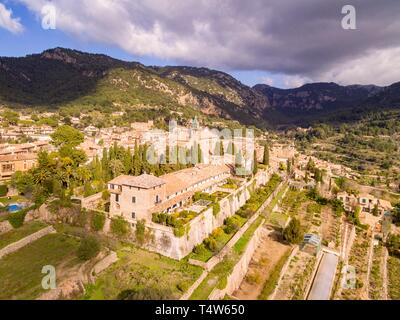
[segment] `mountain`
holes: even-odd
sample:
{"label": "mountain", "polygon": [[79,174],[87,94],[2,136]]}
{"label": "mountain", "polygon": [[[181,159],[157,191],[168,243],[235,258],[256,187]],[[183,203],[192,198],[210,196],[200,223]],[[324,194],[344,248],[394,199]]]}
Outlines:
{"label": "mountain", "polygon": [[308,125],[318,122],[345,122],[357,120],[363,116],[370,112],[378,112],[383,109],[400,108],[400,82],[387,87],[381,87],[373,85],[356,85],[342,86],[335,83],[313,83],[292,89],[281,89],[262,84],[257,85],[252,88],[267,97],[271,103],[272,109],[269,114],[271,121],[281,125],[288,125],[292,124],[301,125]]}
{"label": "mountain", "polygon": [[277,127],[306,126],[321,122],[340,123],[354,121],[371,112],[390,109],[398,109],[400,105],[400,82],[387,87],[355,85],[343,86],[334,83],[312,83],[293,89],[281,89],[261,84],[251,87],[246,86],[226,73],[205,68],[173,66],[164,67],[146,66],[140,63],[123,61],[99,54],[91,54],[69,49],[55,48],[40,53],[19,58],[0,57],[0,104],[12,107],[49,108],[72,107],[79,111],[83,109],[120,109],[138,111],[152,109],[157,115],[157,110],[164,109],[163,115],[173,112],[185,113],[191,117],[194,110],[209,116],[237,120],[246,125],[252,124],[262,127]]}
{"label": "mountain", "polygon": [[79,51],[61,48],[55,48],[42,53],[19,58],[0,58],[0,102],[7,105],[35,107],[50,107],[55,108],[74,105],[99,106],[110,108],[116,105],[120,107],[131,109],[155,107],[163,107],[174,110],[180,107],[188,107],[197,109],[205,114],[239,120],[247,124],[254,124],[265,125],[263,117],[264,110],[270,107],[268,99],[262,94],[244,85],[226,73],[204,68],[174,67],[147,67],[139,63],[121,61],[104,55],[83,53]]}

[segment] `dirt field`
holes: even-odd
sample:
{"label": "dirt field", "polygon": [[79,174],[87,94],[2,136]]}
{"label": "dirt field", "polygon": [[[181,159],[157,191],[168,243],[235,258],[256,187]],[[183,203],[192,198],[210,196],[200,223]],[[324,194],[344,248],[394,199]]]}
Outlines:
{"label": "dirt field", "polygon": [[265,281],[268,279],[271,272],[280,259],[290,248],[290,246],[280,243],[276,233],[264,227],[262,239],[260,245],[253,256],[252,260],[249,267],[248,272],[240,287],[233,295],[235,297],[241,300],[257,300],[264,286]]}

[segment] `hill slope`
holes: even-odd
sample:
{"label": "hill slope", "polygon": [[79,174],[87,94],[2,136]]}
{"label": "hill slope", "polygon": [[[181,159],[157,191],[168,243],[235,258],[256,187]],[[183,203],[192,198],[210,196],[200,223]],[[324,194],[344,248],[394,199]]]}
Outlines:
{"label": "hill slope", "polygon": [[228,74],[203,68],[171,67],[162,68],[150,67],[134,62],[125,62],[102,55],[90,54],[68,49],[57,48],[49,50],[37,55],[32,55],[22,58],[0,58],[0,102],[14,105],[56,107],[71,105],[86,105],[109,107],[116,105],[127,108],[165,107],[173,109],[177,106],[196,108],[206,114],[240,120],[246,123],[265,123],[262,116],[265,109],[270,106],[267,98],[253,89],[242,84]]}

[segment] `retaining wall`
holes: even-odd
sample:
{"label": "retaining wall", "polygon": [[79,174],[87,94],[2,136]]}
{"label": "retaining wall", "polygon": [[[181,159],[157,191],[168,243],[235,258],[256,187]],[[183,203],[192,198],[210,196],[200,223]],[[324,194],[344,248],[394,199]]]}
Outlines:
{"label": "retaining wall", "polygon": [[0,250],[0,259],[7,255],[12,253],[33,242],[51,233],[56,233],[55,229],[51,226],[49,226],[18,241],[11,244]]}

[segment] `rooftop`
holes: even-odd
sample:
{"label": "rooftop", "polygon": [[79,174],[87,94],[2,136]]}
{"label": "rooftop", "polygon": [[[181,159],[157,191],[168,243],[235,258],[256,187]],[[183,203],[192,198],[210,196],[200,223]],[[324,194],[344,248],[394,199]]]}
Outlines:
{"label": "rooftop", "polygon": [[109,182],[110,184],[123,185],[141,188],[145,189],[149,189],[160,186],[165,184],[165,181],[153,175],[146,174],[142,174],[144,175],[136,176],[123,175],[114,179]]}

